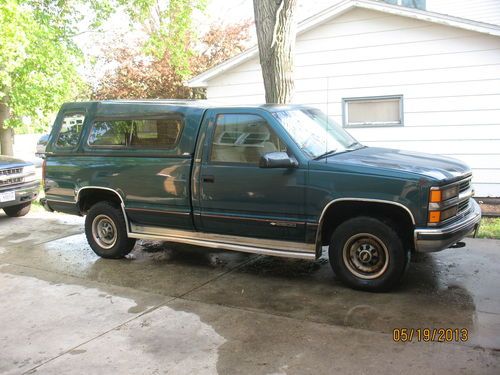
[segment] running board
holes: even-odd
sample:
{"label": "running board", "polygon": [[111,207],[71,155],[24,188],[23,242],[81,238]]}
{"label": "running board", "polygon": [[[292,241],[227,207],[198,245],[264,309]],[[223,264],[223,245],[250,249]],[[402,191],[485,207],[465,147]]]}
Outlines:
{"label": "running board", "polygon": [[316,258],[315,251],[315,245],[297,242],[273,240],[210,233],[144,226],[131,223],[128,237],[132,238],[167,241],[220,249],[232,250],[236,251],[266,255],[314,260]]}

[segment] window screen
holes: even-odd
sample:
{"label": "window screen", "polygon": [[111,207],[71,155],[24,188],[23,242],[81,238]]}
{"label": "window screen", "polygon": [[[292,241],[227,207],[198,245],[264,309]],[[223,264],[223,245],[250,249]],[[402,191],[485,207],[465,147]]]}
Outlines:
{"label": "window screen", "polygon": [[251,164],[258,164],[261,156],[269,152],[282,151],[286,151],[286,147],[272,131],[262,117],[256,115],[238,114],[226,114],[222,115],[218,115],[215,125],[211,155],[211,161],[220,162],[246,163]]}
{"label": "window screen", "polygon": [[63,117],[61,129],[58,136],[56,143],[56,147],[61,148],[73,148],[77,146],[79,140],[83,125],[84,119],[84,114],[78,113],[74,113],[72,114],[67,114]]}
{"label": "window screen", "polygon": [[395,97],[376,98],[348,99],[344,99],[344,113],[345,117],[344,122],[346,126],[385,126],[402,125],[402,96],[397,96]]}
{"label": "window screen", "polygon": [[94,122],[88,141],[88,145],[106,147],[106,146],[117,147],[148,148],[173,148],[177,144],[183,129],[183,120],[177,118],[149,119],[102,120]]}

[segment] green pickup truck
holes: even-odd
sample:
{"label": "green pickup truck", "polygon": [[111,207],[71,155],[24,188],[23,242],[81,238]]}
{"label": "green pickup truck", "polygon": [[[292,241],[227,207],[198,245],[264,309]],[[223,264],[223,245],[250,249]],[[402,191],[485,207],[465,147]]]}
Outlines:
{"label": "green pickup truck", "polygon": [[408,265],[412,251],[427,252],[440,251],[456,244],[469,233],[477,231],[481,217],[480,208],[473,199],[470,170],[463,162],[429,154],[363,146],[319,110],[304,106],[278,106],[274,105],[227,107],[212,106],[202,101],[110,101],[67,103],[60,110],[47,143],[44,171],[45,209],[86,216],[85,231],[90,246],[98,255],[108,258],[122,258],[133,249],[136,239],[162,240],[244,252],[315,260],[321,256],[324,246],[328,246],[330,263],[337,277],[351,287],[372,291],[387,290],[398,284]]}
{"label": "green pickup truck", "polygon": [[29,211],[31,206],[31,202],[37,198],[40,187],[40,182],[36,176],[35,167],[32,163],[11,157],[0,155],[0,207],[9,217],[18,217],[26,215]]}

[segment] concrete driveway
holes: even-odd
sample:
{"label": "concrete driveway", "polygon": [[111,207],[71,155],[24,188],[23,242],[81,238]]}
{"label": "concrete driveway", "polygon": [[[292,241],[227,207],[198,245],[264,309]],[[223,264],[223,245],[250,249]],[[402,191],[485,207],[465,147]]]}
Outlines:
{"label": "concrete driveway", "polygon": [[[36,373],[50,374],[384,374],[392,372],[414,374],[499,374],[500,367],[500,240],[467,240],[468,247],[415,258],[403,285],[391,294],[373,294],[349,290],[335,279],[326,258],[313,262],[259,256],[154,242],[140,242],[129,258],[121,260],[101,260],[90,250],[83,234],[83,218],[36,212],[20,219],[11,219],[0,213],[0,374]],[[415,336],[411,342],[393,342],[394,328],[466,328],[470,334],[465,342],[419,342]]]}

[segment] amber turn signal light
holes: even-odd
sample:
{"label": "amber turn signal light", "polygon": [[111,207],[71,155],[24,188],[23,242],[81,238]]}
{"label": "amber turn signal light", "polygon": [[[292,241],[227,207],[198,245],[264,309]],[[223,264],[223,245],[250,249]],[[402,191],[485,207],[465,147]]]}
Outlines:
{"label": "amber turn signal light", "polygon": [[440,190],[431,190],[430,193],[430,202],[435,203],[441,202],[442,198],[442,191]]}
{"label": "amber turn signal light", "polygon": [[429,214],[429,218],[428,222],[431,223],[439,223],[441,218],[441,212],[439,211],[430,211]]}

